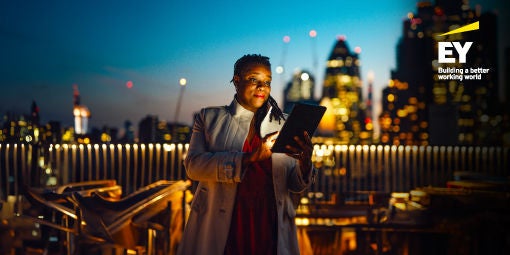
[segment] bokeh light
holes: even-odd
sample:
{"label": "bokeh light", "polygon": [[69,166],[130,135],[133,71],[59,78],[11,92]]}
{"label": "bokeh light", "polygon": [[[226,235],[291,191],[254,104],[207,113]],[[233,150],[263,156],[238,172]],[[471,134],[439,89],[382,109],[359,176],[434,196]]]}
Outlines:
{"label": "bokeh light", "polygon": [[346,40],[346,36],[344,35],[338,35],[337,38],[337,40],[341,41],[345,41]]}
{"label": "bokeh light", "polygon": [[185,86],[187,82],[188,81],[184,78],[180,78],[179,83],[181,86]]}
{"label": "bokeh light", "polygon": [[276,67],[276,73],[281,74],[284,72],[284,67],[280,65]]}

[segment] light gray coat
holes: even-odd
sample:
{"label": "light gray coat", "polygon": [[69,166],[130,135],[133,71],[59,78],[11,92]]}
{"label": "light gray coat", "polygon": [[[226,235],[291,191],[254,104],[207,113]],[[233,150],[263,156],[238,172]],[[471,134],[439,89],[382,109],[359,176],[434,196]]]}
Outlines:
{"label": "light gray coat", "polygon": [[[241,166],[243,144],[247,137],[253,113],[245,109],[234,99],[230,106],[204,108],[195,117],[189,149],[184,164],[188,177],[199,182],[191,204],[191,210],[178,251],[182,255],[200,255],[205,254],[222,255],[227,241],[238,183],[243,181],[244,170]],[[289,192],[300,192],[310,185],[312,174],[304,181],[297,160],[284,154],[278,153],[272,153],[272,168],[275,196],[277,205],[278,235],[277,250],[280,255],[294,255],[299,254],[295,221],[295,209]],[[261,126],[261,136],[280,129],[283,124],[274,120],[270,123],[267,115]]]}

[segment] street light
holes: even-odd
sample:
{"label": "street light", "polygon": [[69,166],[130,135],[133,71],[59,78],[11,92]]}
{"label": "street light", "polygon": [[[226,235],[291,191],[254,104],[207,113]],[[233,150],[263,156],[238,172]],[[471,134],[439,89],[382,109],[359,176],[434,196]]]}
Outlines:
{"label": "street light", "polygon": [[180,78],[179,82],[180,86],[180,92],[177,103],[176,110],[174,117],[174,124],[177,124],[179,115],[180,107],[181,107],[181,103],[185,87],[187,80],[184,78]]}

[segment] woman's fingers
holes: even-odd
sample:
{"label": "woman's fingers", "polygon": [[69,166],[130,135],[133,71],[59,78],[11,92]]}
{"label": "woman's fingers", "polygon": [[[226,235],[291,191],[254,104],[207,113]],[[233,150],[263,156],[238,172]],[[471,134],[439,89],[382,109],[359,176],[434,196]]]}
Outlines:
{"label": "woman's fingers", "polygon": [[271,149],[274,144],[278,135],[279,131],[276,131],[269,134],[264,137],[263,142],[264,143]]}

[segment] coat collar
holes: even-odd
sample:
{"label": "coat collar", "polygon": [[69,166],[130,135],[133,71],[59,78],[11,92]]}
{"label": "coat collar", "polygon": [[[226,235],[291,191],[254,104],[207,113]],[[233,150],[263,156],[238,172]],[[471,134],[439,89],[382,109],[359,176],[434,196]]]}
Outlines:
{"label": "coat collar", "polygon": [[[280,130],[284,122],[283,119],[281,122],[274,120],[271,121],[270,119],[271,107],[261,124],[260,131],[260,137],[264,137],[268,134]],[[252,120],[254,113],[246,109],[239,103],[235,97],[234,98],[229,106],[228,105],[229,110],[233,116],[239,118]]]}
{"label": "coat collar", "polygon": [[250,120],[253,118],[254,114],[254,112],[252,112],[246,109],[239,103],[235,97],[234,98],[229,106],[229,109],[231,113],[234,117],[243,118],[249,118]]}

